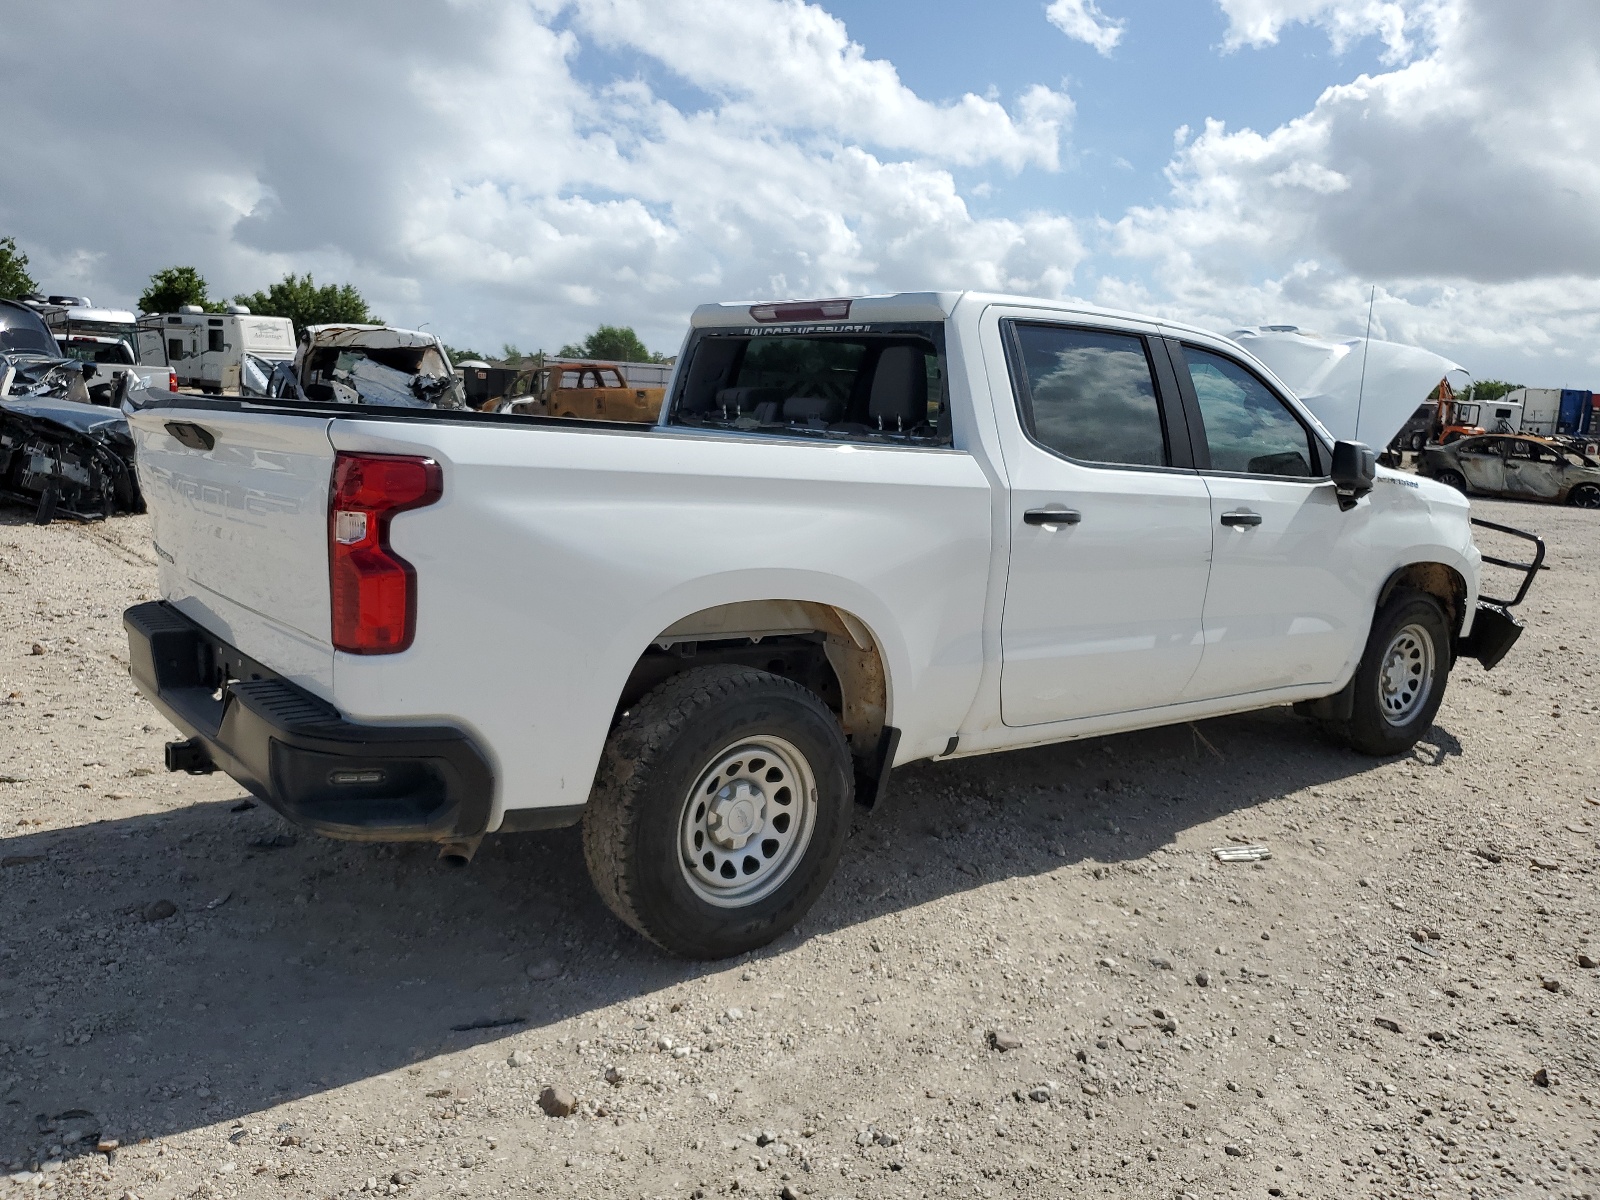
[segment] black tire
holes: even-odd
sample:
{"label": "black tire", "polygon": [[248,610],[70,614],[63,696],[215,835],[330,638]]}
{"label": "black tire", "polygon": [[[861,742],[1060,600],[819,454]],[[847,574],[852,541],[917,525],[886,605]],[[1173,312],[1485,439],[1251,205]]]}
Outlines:
{"label": "black tire", "polygon": [[[1431,726],[1441,704],[1452,660],[1450,625],[1444,610],[1435,596],[1413,589],[1397,589],[1376,615],[1353,685],[1352,717],[1331,727],[1354,750],[1374,756],[1393,756],[1409,751]],[[1425,693],[1407,695],[1411,685]],[[1425,639],[1427,647],[1411,645]]]}
{"label": "black tire", "polygon": [[[619,919],[670,953],[689,958],[718,959],[761,947],[791,928],[822,895],[838,863],[854,814],[852,758],[836,718],[813,692],[768,672],[728,664],[694,669],[667,680],[625,713],[607,742],[583,824],[585,859],[596,890]],[[757,862],[751,887],[773,888],[746,901],[730,896],[715,904],[704,897],[723,884],[706,857],[707,872],[683,849],[695,836],[691,805],[706,809],[700,786],[728,757],[759,761],[741,748],[744,743],[786,747],[799,758],[787,764],[796,780],[809,771],[815,797],[804,842],[796,831],[781,862]],[[778,811],[786,786],[761,800],[766,822],[743,850],[705,844],[723,857],[720,869],[737,859],[746,870],[777,839],[755,840],[780,828],[777,818],[803,809]],[[709,780],[707,796],[726,797],[735,781],[716,791],[719,775]],[[755,780],[754,796],[762,782],[783,774],[776,763]],[[758,875],[770,867],[774,874],[764,882]]]}
{"label": "black tire", "polygon": [[1600,485],[1592,483],[1583,483],[1576,486],[1568,493],[1567,504],[1583,508],[1600,508]]}
{"label": "black tire", "polygon": [[1419,433],[1414,433],[1410,439],[1410,449],[1416,453],[1420,453],[1423,449],[1426,443],[1426,435]]}
{"label": "black tire", "polygon": [[1464,478],[1459,472],[1452,469],[1446,469],[1438,472],[1434,477],[1438,481],[1447,485],[1465,494],[1468,489]]}

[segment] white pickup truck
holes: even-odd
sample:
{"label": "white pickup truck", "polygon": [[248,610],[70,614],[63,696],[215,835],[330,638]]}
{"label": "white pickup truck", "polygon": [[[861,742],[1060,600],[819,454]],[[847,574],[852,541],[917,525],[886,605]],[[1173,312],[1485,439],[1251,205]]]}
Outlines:
{"label": "white pickup truck", "polygon": [[431,840],[467,858],[484,834],[581,824],[597,890],[620,918],[673,953],[712,958],[755,948],[792,926],[820,896],[841,853],[855,796],[871,801],[895,765],[1017,748],[1293,703],[1366,754],[1402,753],[1429,728],[1458,656],[1495,664],[1521,631],[1503,602],[1482,602],[1467,501],[1450,487],[1376,468],[1370,449],[1335,438],[1254,359],[1226,338],[1172,323],[1034,300],[965,293],[918,293],[816,302],[706,305],[697,310],[655,427],[468,412],[152,395],[131,417],[165,598],[126,612],[136,683],[189,739],[168,746],[171,770],[223,770],[290,819],[335,838]]}

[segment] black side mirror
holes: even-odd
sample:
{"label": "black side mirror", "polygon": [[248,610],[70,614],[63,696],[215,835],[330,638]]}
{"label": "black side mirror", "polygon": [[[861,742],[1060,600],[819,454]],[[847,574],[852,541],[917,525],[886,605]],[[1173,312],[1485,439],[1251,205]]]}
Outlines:
{"label": "black side mirror", "polygon": [[1335,485],[1341,509],[1348,510],[1363,496],[1372,490],[1376,476],[1376,456],[1373,450],[1362,443],[1350,441],[1337,441],[1333,449],[1330,477]]}

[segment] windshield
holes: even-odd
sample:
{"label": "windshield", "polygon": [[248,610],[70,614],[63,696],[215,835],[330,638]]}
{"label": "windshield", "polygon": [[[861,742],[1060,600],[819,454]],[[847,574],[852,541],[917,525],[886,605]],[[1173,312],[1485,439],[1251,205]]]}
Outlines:
{"label": "windshield", "polygon": [[695,344],[668,421],[673,424],[857,440],[947,444],[950,439],[943,363],[937,327],[888,325],[849,333],[826,331],[709,333]]}
{"label": "windshield", "polygon": [[137,326],[131,323],[126,324],[110,322],[69,319],[63,332],[70,338],[76,335],[86,335],[114,337],[126,343],[136,362],[137,358]]}
{"label": "windshield", "polygon": [[29,311],[0,304],[0,352],[30,352],[59,357],[59,349],[40,319]]}
{"label": "windshield", "polygon": [[94,341],[86,339],[70,339],[61,346],[62,353],[67,357],[83,362],[99,364],[130,365],[134,360],[131,350],[122,341]]}

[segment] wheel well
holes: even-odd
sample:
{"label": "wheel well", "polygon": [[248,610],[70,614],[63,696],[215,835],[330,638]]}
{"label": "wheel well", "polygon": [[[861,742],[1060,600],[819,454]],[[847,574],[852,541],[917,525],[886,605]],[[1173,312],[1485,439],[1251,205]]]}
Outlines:
{"label": "wheel well", "polygon": [[787,678],[816,693],[837,716],[855,757],[868,758],[877,752],[887,719],[887,671],[873,635],[859,619],[842,609],[812,601],[770,600],[735,603],[706,609],[679,620],[657,635],[636,661],[617,705],[615,718],[669,677],[694,667],[724,662],[759,668]]}
{"label": "wheel well", "polygon": [[1397,588],[1408,587],[1433,595],[1444,606],[1453,634],[1459,634],[1464,616],[1467,591],[1463,577],[1453,568],[1441,563],[1413,563],[1394,572],[1386,582],[1378,598],[1378,608],[1382,607]]}

